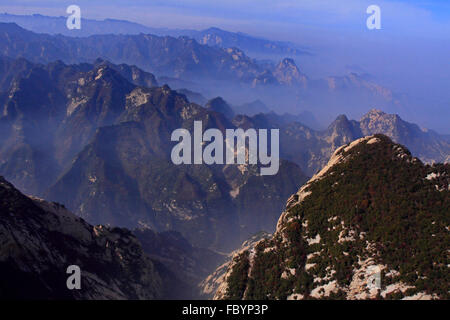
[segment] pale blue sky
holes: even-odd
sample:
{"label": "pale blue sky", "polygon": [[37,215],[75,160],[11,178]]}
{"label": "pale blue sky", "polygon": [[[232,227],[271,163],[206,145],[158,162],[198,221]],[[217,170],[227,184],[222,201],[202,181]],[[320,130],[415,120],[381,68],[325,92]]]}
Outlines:
{"label": "pale blue sky", "polygon": [[329,29],[359,31],[365,26],[366,9],[369,4],[376,4],[382,8],[383,28],[397,34],[416,35],[450,38],[450,0],[399,0],[395,1],[383,0],[224,0],[133,0],[129,1],[121,0],[87,0],[70,1],[52,0],[41,1],[29,0],[0,0],[0,10],[12,13],[40,13],[48,15],[64,15],[67,5],[76,4],[80,6],[85,17],[98,19],[109,18],[116,18],[130,20],[152,26],[190,28],[204,28],[214,25],[219,27],[253,33],[262,33],[267,36],[272,34],[278,37],[282,36],[296,41],[295,34],[287,34],[286,31],[293,31],[307,27],[319,29]]}

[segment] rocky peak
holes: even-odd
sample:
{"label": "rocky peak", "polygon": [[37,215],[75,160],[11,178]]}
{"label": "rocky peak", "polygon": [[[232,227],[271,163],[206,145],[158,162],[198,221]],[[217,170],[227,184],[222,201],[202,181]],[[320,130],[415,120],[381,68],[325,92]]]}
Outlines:
{"label": "rocky peak", "polygon": [[380,110],[376,109],[372,109],[360,119],[361,122],[365,122],[374,123],[379,122],[386,121],[390,119],[397,121],[400,119],[398,115],[394,114],[388,114]]}
{"label": "rocky peak", "polygon": [[[126,96],[126,111],[120,116],[120,122],[127,121],[146,122],[144,120],[149,120],[146,123],[150,126],[157,120],[155,118],[151,119],[155,114],[158,119],[160,116],[172,118],[167,125],[175,119],[172,117],[183,117],[183,112],[193,113],[200,107],[193,104],[190,104],[185,95],[179,93],[173,90],[166,84],[161,87],[145,88],[141,87],[137,87]],[[157,128],[152,129],[156,130]]]}
{"label": "rocky peak", "polygon": [[305,86],[307,80],[305,75],[301,73],[294,60],[289,58],[284,58],[276,67],[273,73],[274,75],[280,83],[285,84],[291,85],[298,84],[304,84]]}
{"label": "rocky peak", "polygon": [[101,64],[94,67],[91,74],[95,81],[99,80],[108,81],[113,81],[121,78],[120,74],[109,65],[105,63],[106,64]]}
{"label": "rocky peak", "polygon": [[[327,299],[448,299],[448,285],[444,280],[447,269],[446,259],[448,249],[443,243],[448,237],[448,225],[447,208],[449,204],[448,175],[449,166],[441,164],[431,168],[412,157],[407,149],[383,135],[375,135],[359,139],[336,150],[325,167],[288,200],[287,207],[279,219],[276,232],[271,239],[262,241],[237,253],[228,268],[225,284],[220,286],[214,298],[245,299],[306,299],[310,298]],[[378,288],[373,282],[377,274],[382,278]],[[428,215],[423,214],[423,205],[427,208]],[[411,257],[405,262],[404,256]],[[423,233],[424,228],[430,231]]]}
{"label": "rocky peak", "polygon": [[372,109],[365,115],[361,118],[360,122],[360,126],[361,130],[364,135],[382,133],[401,143],[405,143],[404,138],[409,135],[413,135],[412,125],[407,123],[401,119],[398,115],[394,114],[388,114],[380,110]]}
{"label": "rocky peak", "polygon": [[350,124],[350,122],[346,115],[342,114],[341,114],[329,125],[328,129],[341,128],[345,128],[349,126]]}
{"label": "rocky peak", "polygon": [[210,100],[206,103],[205,108],[210,110],[224,114],[228,119],[232,119],[234,116],[234,112],[228,103],[221,97],[217,97]]}
{"label": "rocky peak", "polygon": [[[301,203],[305,197],[311,193],[307,191],[313,182],[322,178],[333,169],[333,167],[339,164],[348,159],[348,153],[356,146],[364,143],[369,144],[378,143],[382,141],[375,136],[368,136],[366,137],[357,139],[350,143],[343,145],[334,151],[327,164],[317,173],[304,185],[303,185],[299,191],[288,199],[286,207],[288,209],[292,207]],[[285,216],[286,215],[282,214],[278,222],[277,227],[278,231],[283,225],[285,221]]]}
{"label": "rocky peak", "polygon": [[330,124],[330,125],[326,131],[325,136],[328,142],[332,144],[332,148],[335,149],[338,147],[351,142],[361,136],[362,136],[357,124],[355,121],[351,121],[344,115],[339,115],[334,122]]}
{"label": "rocky peak", "polygon": [[172,91],[170,87],[166,84],[164,84],[161,88],[162,92],[164,95],[168,95],[172,93]]}
{"label": "rocky peak", "polygon": [[387,114],[381,110],[373,108],[374,109],[369,110],[361,119],[362,120],[366,118],[375,117],[383,116]]}
{"label": "rocky peak", "polygon": [[135,85],[140,86],[149,87],[153,87],[158,85],[156,78],[153,74],[144,71],[133,65],[129,65],[123,64],[115,65],[108,61],[99,58],[94,61],[94,66],[97,67],[106,66],[114,70],[127,80]]}
{"label": "rocky peak", "polygon": [[244,52],[238,48],[234,47],[230,48],[225,49],[225,51],[231,56],[233,60],[241,60],[245,58],[247,58]]}
{"label": "rocky peak", "polygon": [[280,61],[280,62],[277,66],[277,68],[285,68],[292,69],[298,71],[300,71],[299,70],[293,59],[289,58],[285,58]]}

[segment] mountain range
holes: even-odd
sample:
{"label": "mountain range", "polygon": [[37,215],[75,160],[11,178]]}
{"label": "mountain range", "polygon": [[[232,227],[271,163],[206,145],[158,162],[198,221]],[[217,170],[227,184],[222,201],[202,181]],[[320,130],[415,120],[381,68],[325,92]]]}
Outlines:
{"label": "mountain range", "polygon": [[[262,230],[272,232],[285,200],[311,176],[325,164],[333,151],[342,145],[368,134],[383,133],[408,146],[414,153],[425,161],[443,162],[449,156],[449,143],[446,138],[431,131],[426,132],[394,115],[390,115],[374,110],[357,122],[341,116],[324,131],[313,130],[299,122],[299,117],[282,116],[272,113],[250,116],[240,115],[221,98],[214,99],[202,106],[189,102],[186,96],[165,86],[158,87],[154,76],[137,68],[98,60],[93,64],[64,65],[61,61],[44,65],[30,63],[23,59],[14,60],[2,59],[3,79],[12,79],[12,85],[1,94],[2,112],[0,119],[0,173],[24,192],[62,203],[74,212],[93,224],[107,224],[131,228],[141,227],[161,231],[177,230],[194,245],[228,251],[253,234]],[[222,131],[234,128],[280,129],[280,154],[282,159],[279,173],[274,176],[260,176],[256,166],[217,165],[177,166],[170,161],[171,148],[170,135],[177,127],[191,130],[195,120],[201,120],[205,129],[217,128]]]}
{"label": "mountain range", "polygon": [[150,34],[124,35],[94,35],[83,38],[76,38],[59,35],[54,35],[35,33],[24,29],[13,23],[1,23],[0,54],[10,57],[22,57],[34,62],[46,63],[61,60],[67,63],[92,62],[100,57],[116,63],[134,64],[155,74],[194,80],[205,78],[220,80],[232,79],[241,81],[250,82],[258,75],[264,72],[264,68],[237,48],[225,48],[212,47],[200,44],[192,38],[184,37],[158,36]]}
{"label": "mountain range", "polygon": [[66,63],[92,63],[99,58],[110,61],[115,64],[123,64],[134,65],[164,80],[161,84],[167,83],[175,89],[187,89],[211,97],[221,95],[233,100],[236,105],[259,99],[278,112],[298,113],[302,111],[310,111],[322,121],[329,121],[330,114],[334,117],[336,110],[351,114],[365,105],[376,105],[386,110],[407,112],[407,105],[403,97],[380,85],[365,76],[353,73],[345,76],[332,76],[320,79],[310,79],[301,70],[292,58],[286,57],[277,62],[257,60],[247,55],[242,49],[235,47],[224,48],[216,46],[212,47],[185,36],[176,37],[147,34],[123,35],[103,34],[86,37],[73,37],[36,33],[24,29],[13,23],[0,23],[0,54],[12,58],[24,58],[36,63],[48,63],[60,60]]}
{"label": "mountain range", "polygon": [[[408,97],[400,95],[379,84],[367,74],[353,74],[312,79],[295,63],[310,51],[288,42],[268,40],[211,27],[203,31],[153,28],[122,20],[82,20],[82,30],[67,30],[64,17],[0,15],[0,244],[0,299],[76,299],[190,299],[209,298],[239,300],[294,299],[448,299],[450,183],[450,137],[405,121],[397,113],[409,113]],[[229,129],[279,129],[280,164],[277,175],[261,175],[262,164],[173,164],[173,131],[182,128],[192,133],[200,120],[203,130],[218,129],[222,135]],[[82,273],[81,290],[67,289],[68,266],[80,266]]]}
{"label": "mountain range", "polygon": [[280,128],[281,157],[298,164],[307,175],[312,176],[326,164],[329,158],[337,148],[352,141],[366,136],[380,133],[388,136],[397,142],[406,145],[414,154],[425,162],[448,162],[450,151],[450,141],[445,135],[441,135],[431,130],[422,129],[417,125],[402,120],[398,115],[386,113],[373,108],[358,121],[349,119],[344,115],[340,115],[324,130],[314,130],[302,124],[302,116],[281,116],[274,113],[258,114],[251,117],[243,115],[234,116],[233,122],[236,126],[244,128]]}
{"label": "mountain range", "polygon": [[[170,136],[173,130],[183,127],[191,129],[195,120],[201,120],[205,128],[213,127],[223,130],[235,127],[224,115],[189,102],[184,95],[179,94],[168,87],[138,87],[134,83],[154,83],[154,78],[146,73],[140,73],[131,67],[117,66],[100,60],[96,65],[66,65],[60,62],[44,65],[28,64],[23,60],[5,60],[4,65],[7,70],[25,70],[14,66],[6,67],[7,63],[29,66],[21,78],[19,73],[8,90],[3,95],[3,110],[0,119],[1,140],[0,157],[0,172],[26,193],[42,195],[63,204],[92,223],[119,225],[132,228],[142,226],[159,230],[178,230],[194,244],[202,246],[218,246],[230,248],[251,234],[274,224],[276,216],[287,196],[299,187],[299,181],[306,181],[306,177],[296,164],[282,160],[279,175],[271,177],[260,176],[256,167],[246,166],[176,166],[170,160],[171,147]],[[267,209],[257,224],[253,222],[253,218],[263,208]],[[265,201],[251,201],[260,193],[266,194]]]}
{"label": "mountain range", "polygon": [[136,35],[141,33],[146,34],[153,34],[161,36],[170,36],[174,37],[187,36],[194,39],[202,44],[225,48],[236,47],[241,49],[248,54],[287,55],[295,56],[296,55],[311,54],[307,50],[289,42],[277,41],[273,41],[256,37],[239,32],[231,32],[214,27],[203,30],[157,28],[145,26],[140,24],[124,20],[110,19],[101,20],[103,21],[82,18],[82,28],[69,30],[66,26],[67,17],[54,17],[37,14],[31,15],[17,15],[5,13],[0,14],[0,22],[9,23],[15,23],[23,28],[37,33],[58,34],[75,37],[85,37],[93,35],[110,34]]}
{"label": "mountain range", "polygon": [[[240,249],[231,254],[229,260],[199,284],[205,298],[214,294],[215,299],[445,299],[448,295],[447,268],[448,218],[450,185],[449,164],[425,165],[402,146],[394,143],[383,134],[358,139],[337,149],[326,166],[288,199],[285,211],[281,215],[274,235],[260,233],[245,242]],[[9,277],[2,278],[0,297],[11,299],[169,299],[199,297],[194,285],[226,257],[208,250],[193,247],[179,233],[169,232],[158,234],[148,229],[141,229],[131,232],[125,229],[91,225],[71,213],[62,205],[23,195],[3,178],[0,178],[0,233],[4,245],[0,255],[0,270]],[[67,274],[64,270],[70,265],[79,266],[82,270],[82,290],[68,290],[66,285]],[[376,275],[382,280],[377,288]]]}

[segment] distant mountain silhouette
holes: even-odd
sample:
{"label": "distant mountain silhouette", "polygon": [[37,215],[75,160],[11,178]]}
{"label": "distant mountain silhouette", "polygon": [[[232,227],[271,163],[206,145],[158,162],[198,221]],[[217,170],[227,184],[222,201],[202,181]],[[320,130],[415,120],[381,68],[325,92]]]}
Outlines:
{"label": "distant mountain silhouette", "polygon": [[75,37],[85,37],[93,35],[110,34],[136,35],[141,33],[175,37],[186,36],[193,38],[202,44],[224,48],[237,47],[249,54],[259,54],[286,55],[294,56],[305,54],[311,54],[305,49],[303,49],[289,42],[279,41],[273,41],[256,37],[239,32],[231,32],[214,27],[203,30],[183,29],[155,28],[124,20],[111,19],[99,20],[86,19],[82,18],[82,28],[70,30],[66,28],[66,23],[67,17],[62,16],[58,17],[47,16],[38,14],[28,15],[17,15],[4,13],[0,15],[0,22],[13,22],[24,28],[37,33],[58,34]]}

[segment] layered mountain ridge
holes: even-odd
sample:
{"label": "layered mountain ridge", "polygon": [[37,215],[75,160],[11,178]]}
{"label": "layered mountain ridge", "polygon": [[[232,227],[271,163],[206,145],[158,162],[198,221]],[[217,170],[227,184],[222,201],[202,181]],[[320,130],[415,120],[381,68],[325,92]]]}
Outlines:
{"label": "layered mountain ridge", "polygon": [[276,61],[260,61],[250,57],[240,48],[235,46],[227,47],[208,46],[186,36],[175,37],[146,34],[125,35],[103,34],[81,38],[35,33],[24,29],[13,23],[0,23],[0,54],[13,58],[21,57],[37,63],[48,63],[60,60],[66,63],[92,63],[99,57],[117,64],[135,65],[146,71],[154,73],[175,89],[188,89],[209,96],[223,95],[231,97],[238,103],[244,103],[249,100],[261,99],[283,112],[291,112],[296,109],[313,111],[328,121],[327,115],[337,109],[350,114],[357,105],[366,105],[371,102],[391,110],[400,110],[397,96],[388,89],[360,75],[352,74],[341,77],[330,77],[323,79],[309,79],[294,62],[291,55]]}
{"label": "layered mountain ridge", "polygon": [[[0,279],[0,299],[192,299],[203,298],[265,300],[274,299],[448,299],[450,183],[450,137],[405,121],[396,113],[409,114],[407,99],[376,83],[369,75],[351,74],[317,79],[309,78],[292,58],[306,53],[290,43],[266,40],[213,28],[202,31],[186,30],[153,30],[124,21],[110,20],[102,22],[85,21],[104,31],[107,24],[135,31],[77,37],[37,33],[23,29],[14,23],[0,23],[0,244],[0,273],[8,275]],[[227,129],[279,129],[280,165],[277,175],[261,176],[261,164],[175,165],[172,160],[172,132],[183,127],[192,134],[196,121],[201,121],[203,130],[215,128],[224,134]],[[69,290],[66,285],[68,265],[82,267],[82,290]],[[270,54],[278,60],[256,60],[252,55]],[[352,120],[366,106],[375,107],[358,120]]]}
{"label": "layered mountain ridge", "polygon": [[25,192],[39,195],[46,186],[50,185],[67,164],[84,147],[99,126],[109,125],[115,122],[124,109],[125,95],[135,87],[134,81],[138,84],[145,83],[151,85],[157,84],[153,75],[144,72],[132,66],[120,65],[116,66],[106,62],[98,60],[96,65],[83,64],[67,66],[60,61],[46,65],[32,64],[22,59],[16,60],[2,59],[4,69],[9,71],[4,74],[5,79],[11,79],[10,84],[1,95],[2,111],[0,118],[0,129],[2,133],[0,137],[0,171],[17,185]]}
{"label": "layered mountain ridge", "polygon": [[138,34],[142,33],[176,37],[181,36],[188,36],[196,39],[199,43],[211,46],[216,46],[226,48],[233,47],[237,47],[247,52],[264,54],[288,54],[293,55],[310,54],[305,50],[300,48],[292,43],[280,41],[273,41],[255,37],[239,32],[231,32],[214,27],[203,30],[188,30],[178,29],[156,28],[149,27],[128,21],[113,19],[106,19],[102,21],[86,19],[82,19],[83,29],[78,29],[68,30],[66,26],[67,17],[51,17],[38,14],[30,15],[17,15],[4,13],[0,15],[0,22],[13,22],[28,30],[39,33],[58,34],[75,37],[105,34]]}
{"label": "layered mountain ridge", "polygon": [[[113,64],[99,59],[95,64],[64,65],[61,61],[42,66],[22,60],[5,59],[3,64],[7,79],[14,79],[11,86],[2,94],[3,110],[0,120],[0,173],[28,194],[33,194],[65,204],[68,208],[95,224],[112,224],[131,228],[144,227],[159,231],[176,230],[195,245],[231,249],[254,233],[263,230],[271,232],[286,199],[307,179],[304,172],[311,176],[322,167],[335,149],[366,134],[386,133],[406,144],[415,154],[428,161],[443,161],[449,153],[448,140],[430,131],[426,132],[393,116],[376,111],[371,112],[359,122],[340,116],[326,131],[315,131],[300,123],[301,117],[292,118],[288,115],[258,114],[252,117],[239,115],[233,117],[234,110],[222,99],[212,99],[204,108],[189,101],[186,96],[165,86],[158,88],[153,76],[134,67]],[[259,176],[257,166],[174,166],[170,159],[171,146],[170,136],[174,129],[183,128],[192,130],[194,121],[202,120],[204,129],[217,128],[222,131],[234,128],[280,129],[280,152],[282,160],[279,174],[272,176]],[[260,217],[255,224],[255,215]]]}
{"label": "layered mountain ridge", "polygon": [[13,58],[22,57],[34,62],[45,63],[62,60],[66,63],[92,62],[101,57],[118,64],[123,63],[135,65],[159,75],[188,79],[206,79],[243,81],[250,83],[257,76],[265,72],[265,68],[254,60],[245,55],[243,51],[237,48],[221,48],[202,45],[193,39],[186,37],[157,36],[150,34],[126,35],[94,35],[84,38],[76,38],[35,33],[24,29],[13,23],[0,23],[0,28],[3,32],[0,37],[0,54]]}
{"label": "layered mountain ridge", "polygon": [[[117,124],[99,128],[88,145],[78,155],[70,167],[46,193],[46,197],[64,203],[86,219],[95,223],[108,223],[130,227],[145,226],[158,230],[178,230],[196,245],[214,245],[227,248],[236,242],[236,237],[242,240],[250,234],[266,228],[276,219],[274,214],[290,191],[299,186],[292,181],[306,181],[305,177],[297,165],[282,160],[279,175],[268,177],[260,176],[257,167],[229,165],[176,166],[171,161],[170,156],[172,143],[169,138],[176,128],[187,128],[192,131],[194,120],[200,120],[205,128],[217,128],[223,132],[235,126],[221,114],[188,102],[185,97],[165,87],[148,89],[138,88],[126,96],[126,109],[121,115]],[[259,223],[252,222],[254,216],[263,206],[266,210]],[[255,202],[250,200],[262,192],[266,200]]]}

